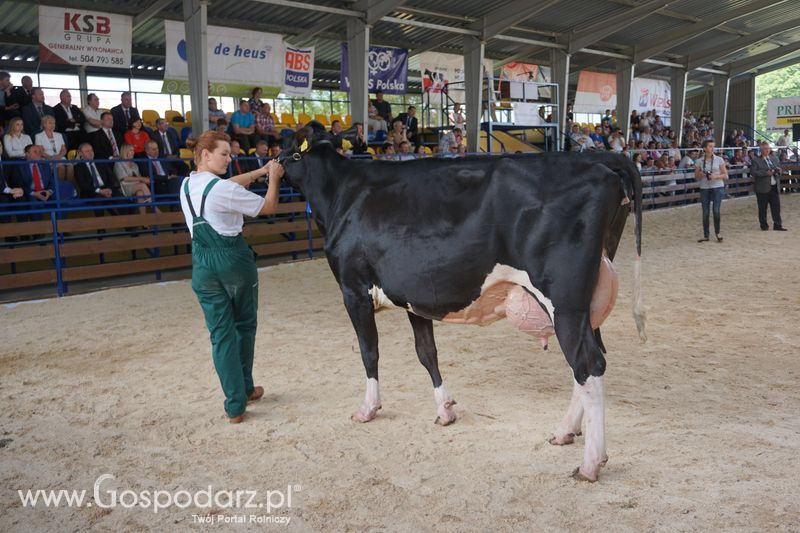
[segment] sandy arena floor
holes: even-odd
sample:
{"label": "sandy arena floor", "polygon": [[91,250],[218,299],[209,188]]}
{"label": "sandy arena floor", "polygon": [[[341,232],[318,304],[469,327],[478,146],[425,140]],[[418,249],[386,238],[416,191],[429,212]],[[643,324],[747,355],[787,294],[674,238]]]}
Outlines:
{"label": "sandy arena floor", "polygon": [[[582,459],[583,437],[572,446],[554,447],[545,441],[569,404],[571,375],[555,341],[548,352],[503,322],[487,327],[440,325],[436,326],[442,374],[457,403],[458,423],[445,428],[434,425],[435,409],[430,379],[414,354],[411,328],[402,312],[380,312],[382,409],[376,421],[363,425],[349,421],[364,393],[364,374],[353,331],[341,303],[341,296],[324,260],[283,265],[262,271],[261,316],[254,375],[268,389],[265,399],[252,405],[244,425],[230,426],[223,417],[222,399],[201,314],[188,282],[142,286],[0,308],[0,400],[3,406],[0,421],[0,531],[162,531],[284,528],[276,524],[228,526],[216,516],[267,517],[264,508],[232,509],[214,508],[123,508],[22,506],[17,489],[86,489],[88,502],[99,476],[114,475],[101,483],[101,499],[130,488],[126,503],[143,503],[142,491],[258,490],[255,502],[278,501],[292,489],[292,502],[272,514],[290,518],[288,530],[407,531],[520,530],[674,531],[751,530],[800,530],[798,459],[800,455],[800,352],[798,268],[800,257],[800,196],[782,198],[787,233],[759,232],[754,198],[724,202],[722,243],[695,243],[700,233],[699,205],[645,214],[643,294],[648,312],[648,343],[639,343],[630,311],[633,242],[631,218],[616,263],[622,280],[618,306],[602,330],[609,351],[606,377],[608,461],[597,484],[579,483],[569,476]],[[194,514],[215,519],[212,525],[197,524]]]}

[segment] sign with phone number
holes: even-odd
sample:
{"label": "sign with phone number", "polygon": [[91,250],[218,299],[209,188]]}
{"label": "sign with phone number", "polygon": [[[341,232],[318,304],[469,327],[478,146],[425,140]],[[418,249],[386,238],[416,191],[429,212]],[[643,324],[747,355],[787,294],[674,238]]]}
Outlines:
{"label": "sign with phone number", "polygon": [[80,9],[60,8],[49,6],[39,6],[39,62],[119,68],[128,68],[131,63],[132,35],[132,18],[128,16]]}

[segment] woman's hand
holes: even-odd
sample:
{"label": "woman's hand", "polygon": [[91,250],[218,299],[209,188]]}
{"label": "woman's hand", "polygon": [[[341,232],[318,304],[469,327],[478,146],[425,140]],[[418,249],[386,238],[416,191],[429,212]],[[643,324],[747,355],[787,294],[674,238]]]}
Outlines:
{"label": "woman's hand", "polygon": [[276,160],[272,159],[261,169],[265,169],[263,174],[268,174],[270,181],[275,180],[280,180],[284,174],[284,167]]}

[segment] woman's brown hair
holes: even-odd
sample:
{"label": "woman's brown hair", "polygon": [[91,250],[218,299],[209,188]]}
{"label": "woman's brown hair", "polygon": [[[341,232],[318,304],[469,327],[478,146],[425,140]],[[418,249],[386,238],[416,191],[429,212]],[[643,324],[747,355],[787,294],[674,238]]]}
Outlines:
{"label": "woman's brown hair", "polygon": [[[194,156],[195,164],[199,167],[201,163],[201,155],[203,150],[207,150],[212,153],[217,147],[220,142],[229,142],[229,136],[213,131],[207,131],[202,133],[198,139],[187,139],[187,147],[194,150]],[[190,144],[190,140],[195,142],[191,143]],[[193,143],[193,147],[189,145]]]}

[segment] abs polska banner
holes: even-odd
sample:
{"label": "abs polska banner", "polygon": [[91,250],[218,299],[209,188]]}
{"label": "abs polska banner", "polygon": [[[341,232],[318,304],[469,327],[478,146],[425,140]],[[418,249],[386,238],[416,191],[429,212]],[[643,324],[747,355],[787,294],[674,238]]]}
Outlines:
{"label": "abs polska banner", "polygon": [[[408,68],[408,50],[399,48],[370,46],[368,57],[368,92],[382,91],[387,94],[405,94],[407,90]],[[341,43],[341,59],[340,90],[349,92],[349,65],[348,48],[346,43]]]}
{"label": "abs polska banner", "polygon": [[132,43],[132,18],[128,16],[82,9],[61,8],[41,5],[39,9],[39,60],[43,63],[53,63],[84,66],[94,66],[120,68],[130,68]]}
{"label": "abs polska banner", "polygon": [[769,99],[767,103],[767,130],[774,132],[781,132],[786,129],[792,130],[792,125],[800,123],[800,95],[793,97],[786,97]]}
{"label": "abs polska banner", "polygon": [[309,96],[311,92],[314,64],[314,47],[304,48],[294,48],[287,45],[285,51],[285,66],[284,83],[282,93],[286,95],[305,97]]}
{"label": "abs polska banner", "polygon": [[[277,96],[283,87],[285,74],[284,67],[284,44],[282,35],[213,26],[207,26],[208,61],[208,76],[211,94],[236,97],[249,97],[254,87],[262,87],[263,96],[268,98]],[[184,23],[165,21],[166,47],[166,59],[163,92],[189,94],[188,71]]]}

